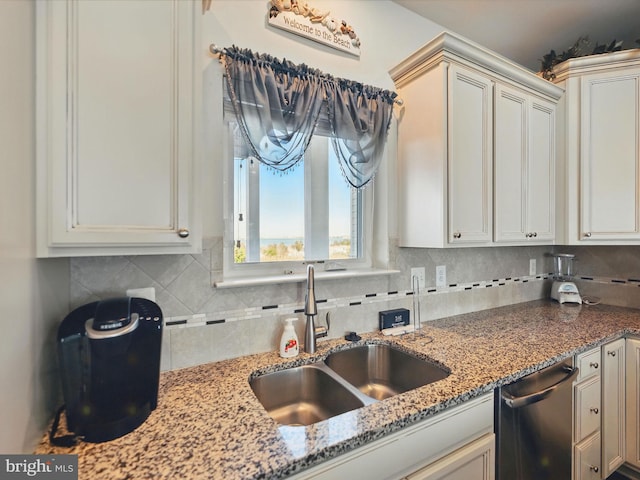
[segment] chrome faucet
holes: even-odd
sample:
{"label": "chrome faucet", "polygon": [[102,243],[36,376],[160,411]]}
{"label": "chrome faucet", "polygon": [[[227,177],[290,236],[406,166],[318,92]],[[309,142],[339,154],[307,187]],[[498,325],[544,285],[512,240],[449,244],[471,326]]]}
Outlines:
{"label": "chrome faucet", "polygon": [[315,353],[316,349],[316,339],[327,336],[329,328],[329,314],[327,314],[327,326],[315,326],[315,317],[317,314],[317,307],[314,284],[314,269],[313,265],[307,265],[307,282],[304,312],[306,318],[304,351],[308,353]]}

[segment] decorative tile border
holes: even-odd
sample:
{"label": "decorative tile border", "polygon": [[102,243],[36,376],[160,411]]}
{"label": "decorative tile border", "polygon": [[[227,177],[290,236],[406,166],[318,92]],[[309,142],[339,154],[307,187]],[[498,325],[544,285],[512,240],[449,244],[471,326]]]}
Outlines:
{"label": "decorative tile border", "polygon": [[[265,314],[279,316],[303,313],[304,309],[298,302],[278,305],[269,305],[217,312],[192,315],[168,317],[165,318],[165,328],[175,329],[199,326],[217,325],[230,322],[262,318]],[[465,283],[452,283],[445,287],[428,288],[419,293],[421,297],[479,289],[508,286],[519,283],[537,282],[551,279],[553,274],[542,274],[533,276],[508,277],[501,279],[493,279],[489,281],[480,281]],[[415,294],[411,289],[402,291],[374,292],[358,296],[332,299],[317,299],[318,309],[323,310],[367,305],[405,298]],[[634,280],[640,287],[640,280]]]}

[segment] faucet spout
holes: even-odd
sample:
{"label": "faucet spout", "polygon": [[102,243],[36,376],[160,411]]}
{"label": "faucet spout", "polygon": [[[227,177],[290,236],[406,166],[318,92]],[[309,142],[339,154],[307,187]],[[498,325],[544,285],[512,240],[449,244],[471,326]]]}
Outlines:
{"label": "faucet spout", "polygon": [[314,269],[313,265],[307,265],[307,282],[304,313],[308,316],[311,315],[317,315],[317,306],[315,294],[314,279]]}
{"label": "faucet spout", "polygon": [[317,314],[317,305],[314,284],[314,269],[313,265],[307,265],[307,282],[304,312],[306,317],[305,334],[304,351],[308,353],[315,353],[316,349],[316,339],[328,335],[329,324],[325,327],[315,327],[315,317]]}

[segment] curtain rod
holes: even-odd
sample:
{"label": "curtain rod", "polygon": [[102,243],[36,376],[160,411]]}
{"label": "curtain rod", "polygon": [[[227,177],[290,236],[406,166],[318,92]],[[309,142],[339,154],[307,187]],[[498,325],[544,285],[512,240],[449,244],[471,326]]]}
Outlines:
{"label": "curtain rod", "polygon": [[[214,44],[210,44],[210,45],[209,49],[212,54],[216,55],[220,55],[225,54],[226,50],[225,48],[221,48],[217,46]],[[401,98],[397,97],[393,100],[397,105],[402,106],[404,102]]]}

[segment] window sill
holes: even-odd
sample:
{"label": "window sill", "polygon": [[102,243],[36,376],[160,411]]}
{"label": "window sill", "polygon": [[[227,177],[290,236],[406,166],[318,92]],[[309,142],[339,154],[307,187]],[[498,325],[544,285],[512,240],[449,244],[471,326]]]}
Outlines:
{"label": "window sill", "polygon": [[[306,282],[306,273],[299,274],[278,275],[255,277],[247,277],[227,279],[219,282],[214,282],[214,287],[222,289],[230,288],[292,283]],[[372,269],[352,270],[322,271],[316,270],[314,277],[316,281],[332,280],[390,275],[400,273],[400,270],[391,270],[370,268]]]}

